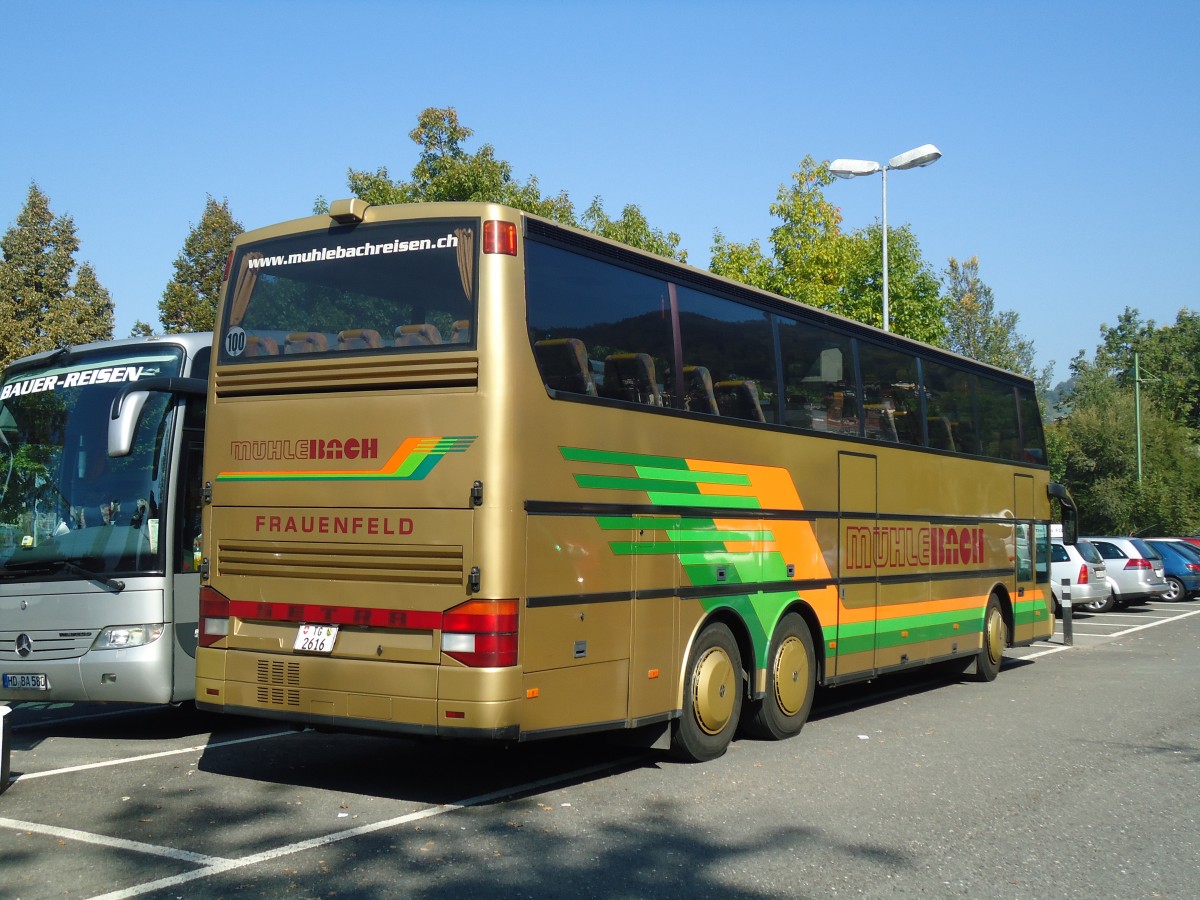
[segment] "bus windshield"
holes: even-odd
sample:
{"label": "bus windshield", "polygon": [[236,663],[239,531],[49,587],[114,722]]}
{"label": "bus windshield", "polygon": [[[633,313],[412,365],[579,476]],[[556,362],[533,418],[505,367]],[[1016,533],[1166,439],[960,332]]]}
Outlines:
{"label": "bus windshield", "polygon": [[162,572],[163,568],[159,537],[160,513],[169,474],[168,455],[174,406],[168,394],[152,391],[139,424],[134,454],[117,460],[106,455],[107,426],[112,399],[128,383],[155,376],[179,376],[184,355],[179,347],[149,346],[117,349],[75,358],[69,351],[48,357],[41,366],[21,366],[7,372],[0,393],[0,575],[6,578],[58,576],[69,578]]}
{"label": "bus windshield", "polygon": [[268,239],[241,247],[230,268],[235,281],[226,294],[225,329],[221,343],[221,362],[238,362],[250,357],[279,357],[347,351],[427,350],[445,344],[471,344],[474,315],[475,249],[478,219],[436,219],[411,222],[392,222]]}

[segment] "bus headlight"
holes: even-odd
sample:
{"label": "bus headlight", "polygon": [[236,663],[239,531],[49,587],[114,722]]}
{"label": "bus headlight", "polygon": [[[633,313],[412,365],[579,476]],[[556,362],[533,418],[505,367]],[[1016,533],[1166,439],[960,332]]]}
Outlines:
{"label": "bus headlight", "polygon": [[141,646],[152,643],[162,635],[165,629],[165,625],[161,623],[148,624],[111,626],[103,629],[94,641],[92,649],[121,649]]}

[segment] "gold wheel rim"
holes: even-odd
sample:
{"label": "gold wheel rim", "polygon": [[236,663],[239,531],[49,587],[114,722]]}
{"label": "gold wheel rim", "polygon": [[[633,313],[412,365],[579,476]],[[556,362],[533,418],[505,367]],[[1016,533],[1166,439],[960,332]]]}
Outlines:
{"label": "gold wheel rim", "polygon": [[790,636],[781,644],[775,658],[773,675],[776,701],[780,710],[788,717],[794,716],[801,711],[808,693],[808,653],[803,642],[798,637]]}
{"label": "gold wheel rim", "polygon": [[1005,645],[1005,626],[999,610],[993,607],[990,611],[986,625],[985,645],[991,663],[997,664],[1001,662]]}
{"label": "gold wheel rim", "polygon": [[697,662],[694,686],[694,712],[697,723],[706,734],[715,735],[721,732],[731,720],[735,706],[737,688],[732,660],[726,651],[718,646],[707,650]]}

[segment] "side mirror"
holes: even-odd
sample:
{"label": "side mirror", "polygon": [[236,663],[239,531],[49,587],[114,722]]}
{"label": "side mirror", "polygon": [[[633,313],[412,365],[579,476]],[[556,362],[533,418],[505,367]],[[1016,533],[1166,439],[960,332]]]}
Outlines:
{"label": "side mirror", "polygon": [[109,457],[123,457],[130,455],[137,426],[151,391],[165,392],[174,395],[206,397],[208,388],[207,379],[160,376],[148,378],[126,384],[114,398],[110,412],[107,449]]}
{"label": "side mirror", "polygon": [[1076,544],[1078,540],[1078,509],[1068,489],[1062,484],[1052,482],[1047,485],[1048,496],[1059,501],[1062,513],[1063,543],[1070,545]]}
{"label": "side mirror", "polygon": [[129,455],[132,449],[134,434],[149,395],[149,391],[137,390],[128,393],[122,392],[115,397],[112,405],[108,427],[108,456],[113,457],[124,457]]}

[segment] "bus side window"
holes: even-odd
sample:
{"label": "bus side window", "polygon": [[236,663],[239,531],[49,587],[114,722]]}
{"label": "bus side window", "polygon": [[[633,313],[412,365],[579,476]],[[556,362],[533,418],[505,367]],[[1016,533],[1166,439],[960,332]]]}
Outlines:
{"label": "bus side window", "polygon": [[766,422],[761,405],[757,386],[754,381],[726,381],[718,382],[715,388],[718,407],[722,416],[752,421]]}
{"label": "bus side window", "polygon": [[604,396],[654,406],[662,406],[661,396],[656,380],[654,362],[648,353],[620,353],[607,356],[605,360],[604,389]]}
{"label": "bus side window", "polygon": [[576,338],[563,338],[536,341],[534,345],[535,356],[545,384],[548,389],[592,396],[596,396],[597,391],[590,372],[589,362],[583,342]]}
{"label": "bus side window", "polygon": [[469,343],[471,339],[470,320],[458,320],[453,323],[449,340],[449,343],[456,344]]}
{"label": "bus side window", "polygon": [[711,415],[720,415],[711,374],[708,368],[703,366],[684,366],[683,372],[684,376],[683,386],[684,408],[690,411]]}

